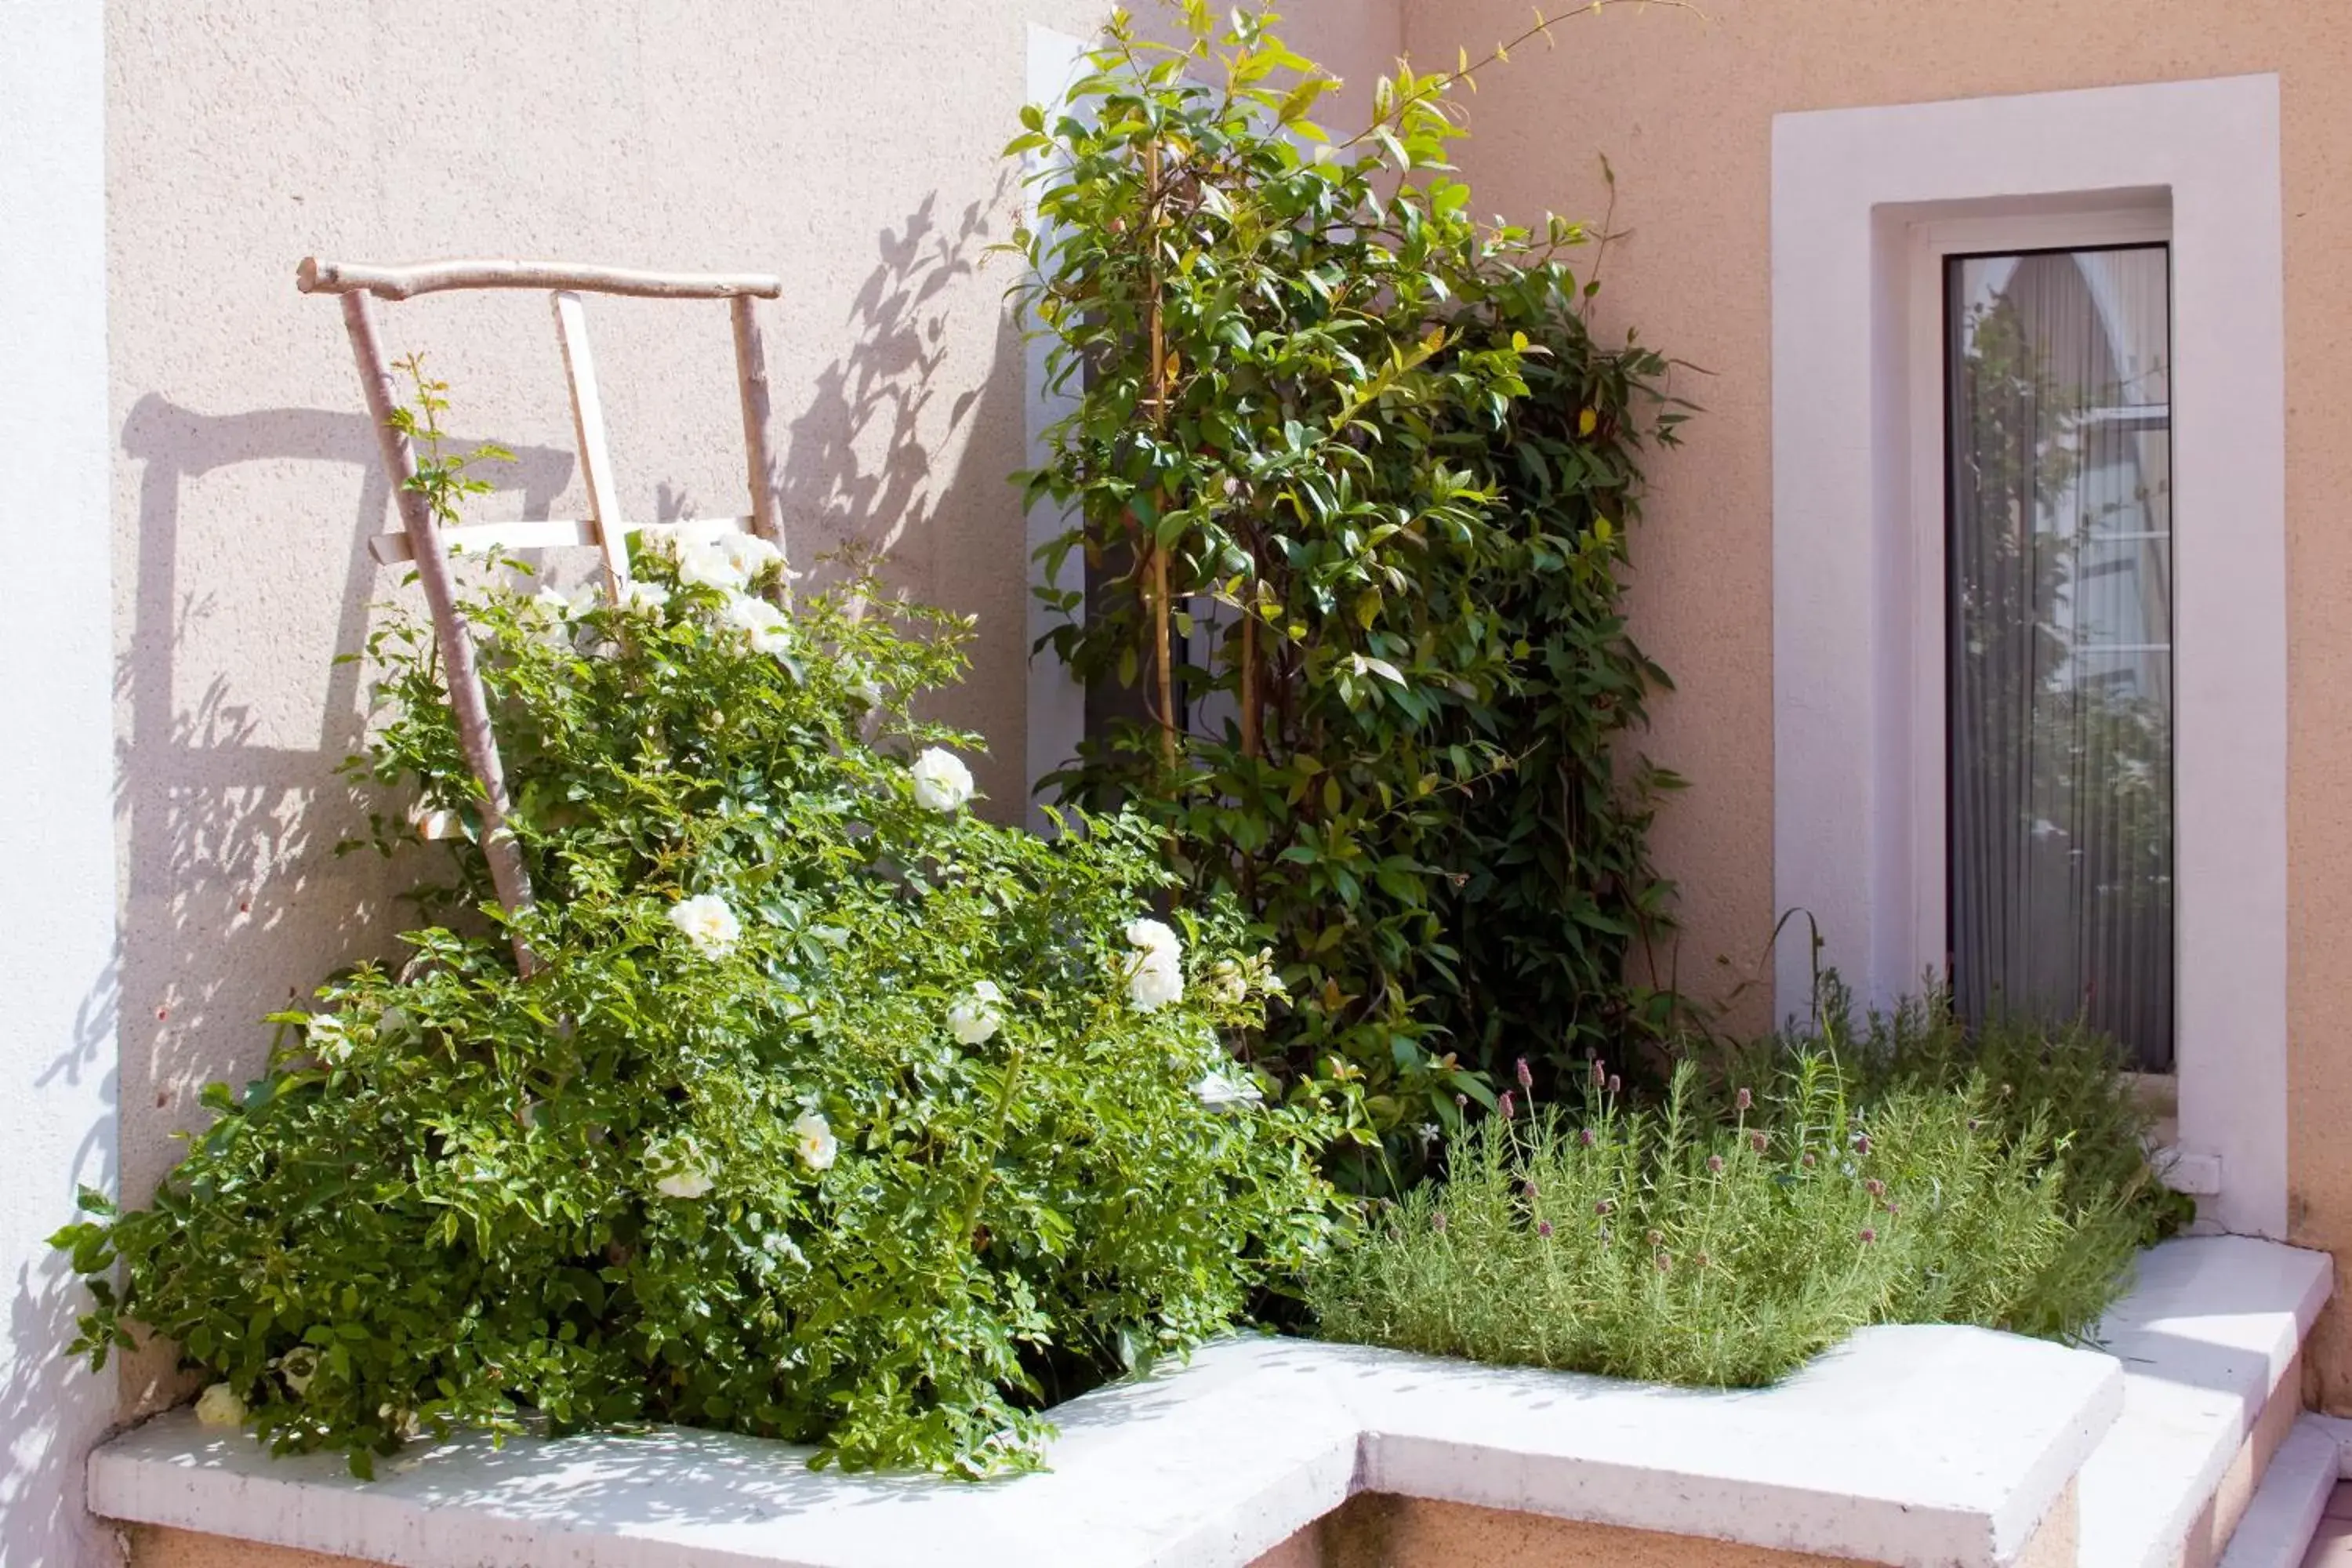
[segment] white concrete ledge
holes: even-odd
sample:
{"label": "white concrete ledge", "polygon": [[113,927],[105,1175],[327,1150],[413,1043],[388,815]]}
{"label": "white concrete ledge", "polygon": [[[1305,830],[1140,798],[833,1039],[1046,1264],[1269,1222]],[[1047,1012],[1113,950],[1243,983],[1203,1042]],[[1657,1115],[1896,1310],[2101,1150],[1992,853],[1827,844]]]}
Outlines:
{"label": "white concrete ledge", "polygon": [[249,1436],[205,1429],[179,1411],[128,1434],[92,1457],[91,1508],[108,1517],[425,1568],[909,1568],[951,1559],[971,1568],[1240,1568],[1360,1490],[1373,1490],[1872,1561],[2001,1568],[2013,1561],[2122,1406],[2122,1373],[2108,1356],[1968,1328],[1891,1327],[1866,1331],[1774,1390],[1716,1394],[1279,1340],[1227,1341],[1165,1376],[1099,1392],[1064,1407],[1050,1472],[983,1485],[810,1472],[791,1447],[705,1432],[440,1445],[386,1464],[374,1483],[353,1481],[332,1455],[271,1460]]}
{"label": "white concrete ledge", "polygon": [[2299,1401],[2301,1390],[2279,1385],[2332,1289],[2333,1265],[2327,1255],[2248,1237],[2217,1237],[2171,1241],[2142,1256],[2134,1289],[2102,1322],[2100,1340],[2122,1362],[2126,1380],[2124,1415],[2082,1471],[2081,1490],[2081,1568],[2155,1568],[2170,1563],[2273,1394]]}
{"label": "white concrete ledge", "polygon": [[2300,1417],[2272,1459],[2264,1478],[2231,1540],[2218,1568],[2300,1568],[2337,1479],[2342,1456],[2336,1436],[2310,1415]]}

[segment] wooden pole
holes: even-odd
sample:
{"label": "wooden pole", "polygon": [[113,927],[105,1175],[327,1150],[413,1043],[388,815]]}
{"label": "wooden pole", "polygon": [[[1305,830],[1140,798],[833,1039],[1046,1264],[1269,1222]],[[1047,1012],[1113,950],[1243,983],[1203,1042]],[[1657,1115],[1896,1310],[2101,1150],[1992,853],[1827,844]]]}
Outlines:
{"label": "wooden pole", "polygon": [[[341,295],[342,313],[362,383],[362,389],[434,626],[444,677],[467,759],[481,788],[482,847],[498,899],[510,917],[531,909],[532,897],[527,872],[508,822],[510,805],[471,638],[460,618],[447,558],[425,497],[412,486],[418,471],[407,440],[391,422],[397,402],[366,295],[353,290]],[[511,937],[520,973],[529,978],[540,966],[520,934]]]}
{"label": "wooden pole", "polygon": [[306,257],[298,268],[298,288],[304,293],[368,292],[392,301],[449,289],[522,289],[593,292],[660,299],[774,298],[782,293],[781,280],[772,275],[667,273],[607,267],[507,259],[457,259],[402,266],[338,263]]}
{"label": "wooden pole", "polygon": [[[1149,303],[1150,384],[1154,435],[1165,437],[1168,390],[1157,234],[1159,226],[1161,156],[1160,144],[1154,140],[1146,148],[1146,210],[1143,229],[1151,293]],[[1155,535],[1143,541],[1150,566],[1150,599],[1153,629],[1158,710],[1164,768],[1172,773],[1176,765],[1177,751],[1172,690],[1171,626],[1171,604],[1166,553]]]}
{"label": "wooden pole", "polygon": [[[743,427],[747,476],[751,498],[751,531],[782,551],[788,550],[777,505],[777,473],[770,441],[771,402],[762,337],[752,296],[739,293],[730,300]],[[789,597],[789,578],[782,583],[782,593]]]}

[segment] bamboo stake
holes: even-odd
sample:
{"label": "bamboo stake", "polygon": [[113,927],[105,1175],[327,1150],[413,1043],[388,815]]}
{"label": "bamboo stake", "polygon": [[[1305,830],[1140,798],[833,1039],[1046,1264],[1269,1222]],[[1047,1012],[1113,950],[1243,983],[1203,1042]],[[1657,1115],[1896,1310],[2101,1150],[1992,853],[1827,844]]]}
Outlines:
{"label": "bamboo stake", "polygon": [[1241,666],[1240,687],[1241,725],[1244,756],[1254,761],[1260,756],[1262,744],[1256,647],[1257,606],[1255,581],[1250,585],[1251,597],[1244,607],[1241,634]]}
{"label": "bamboo stake", "polygon": [[[481,790],[482,847],[496,893],[509,917],[520,915],[533,906],[528,874],[508,823],[510,805],[471,638],[459,617],[448,561],[425,496],[412,486],[418,471],[408,441],[391,422],[397,404],[366,294],[348,291],[341,296],[342,313],[362,383],[362,389],[434,626],[437,648],[464,751]],[[540,964],[519,933],[511,937],[519,972],[528,979]]]}
{"label": "bamboo stake", "polygon": [[[1155,140],[1146,146],[1146,209],[1144,229],[1150,291],[1149,317],[1152,417],[1155,436],[1165,435],[1168,392],[1157,234],[1160,216],[1160,146]],[[1176,765],[1177,752],[1173,701],[1170,618],[1171,610],[1166,553],[1155,536],[1144,542],[1150,565],[1150,605],[1153,624],[1158,712],[1164,767],[1172,773]]]}

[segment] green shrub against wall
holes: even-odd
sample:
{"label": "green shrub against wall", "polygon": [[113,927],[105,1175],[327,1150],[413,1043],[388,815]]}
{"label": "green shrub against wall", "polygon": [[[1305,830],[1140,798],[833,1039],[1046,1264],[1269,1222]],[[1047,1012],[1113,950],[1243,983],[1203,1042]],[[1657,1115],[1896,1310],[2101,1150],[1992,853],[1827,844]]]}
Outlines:
{"label": "green shrub against wall", "polygon": [[[118,1214],[93,1194],[90,1218],[58,1236],[99,1300],[78,1345],[100,1362],[142,1327],[215,1380],[203,1406],[284,1448],[341,1447],[360,1468],[417,1432],[670,1420],[814,1442],[824,1459],[981,1473],[1032,1461],[1051,1401],[1214,1335],[1321,1244],[1329,1215],[1318,1160],[1330,1124],[1313,1089],[1242,1074],[1222,1040],[1264,1013],[1270,978],[1230,910],[1204,900],[1152,919],[1169,879],[1149,832],[1118,818],[1078,822],[1053,843],[979,818],[958,750],[977,739],[914,719],[910,706],[961,672],[961,624],[888,602],[862,580],[782,610],[775,552],[740,538],[730,547],[656,542],[621,604],[494,590],[470,605],[538,904],[514,922],[540,967],[521,975],[503,931],[483,928],[484,858],[461,840],[443,923],[410,935],[405,963],[362,965],[293,1014],[261,1079],[206,1093],[215,1120],[144,1209]],[[442,696],[428,630],[401,619],[374,646],[388,679],[362,781],[468,816],[478,797]],[[472,481],[432,447],[425,480],[444,517]]]}
{"label": "green shrub against wall", "polygon": [[1670,890],[1651,864],[1645,838],[1657,792],[1675,781],[1617,748],[1664,678],[1626,634],[1622,580],[1647,445],[1672,441],[1681,408],[1665,392],[1666,361],[1637,344],[1596,342],[1566,258],[1588,233],[1555,219],[1539,233],[1480,224],[1445,154],[1461,133],[1448,97],[1470,69],[1381,82],[1370,131],[1337,145],[1308,117],[1333,81],[1285,47],[1253,11],[1216,23],[1195,4],[1182,47],[1147,45],[1121,20],[1062,110],[1032,110],[1011,153],[1040,158],[1027,305],[1048,336],[1052,376],[1078,399],[1027,489],[1074,518],[1053,564],[1085,559],[1094,591],[1044,643],[1086,681],[1139,691],[1144,717],[1094,737],[1055,787],[1092,807],[1128,802],[1168,834],[1172,864],[1192,889],[1231,890],[1272,938],[1299,1005],[1268,1026],[1262,1054],[1292,1068],[1330,1058],[1364,1085],[1364,1140],[1410,1158],[1517,1054],[1565,1080],[1591,1051],[1664,1036],[1674,999],[1635,976],[1635,950],[1667,925]]}

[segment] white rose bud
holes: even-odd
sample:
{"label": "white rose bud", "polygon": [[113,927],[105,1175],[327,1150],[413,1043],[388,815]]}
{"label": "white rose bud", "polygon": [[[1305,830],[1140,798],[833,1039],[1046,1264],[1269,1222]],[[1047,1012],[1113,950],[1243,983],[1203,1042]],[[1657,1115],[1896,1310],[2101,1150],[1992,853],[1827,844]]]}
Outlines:
{"label": "white rose bud", "polygon": [[993,1037],[1001,1028],[1003,994],[992,982],[983,980],[974,984],[969,994],[951,1005],[948,1014],[948,1025],[954,1038],[964,1046],[978,1046]]}

